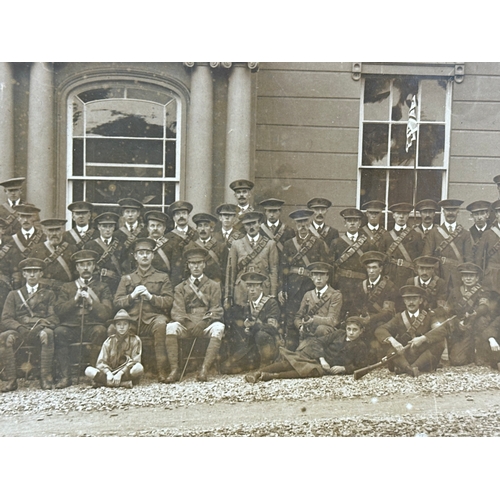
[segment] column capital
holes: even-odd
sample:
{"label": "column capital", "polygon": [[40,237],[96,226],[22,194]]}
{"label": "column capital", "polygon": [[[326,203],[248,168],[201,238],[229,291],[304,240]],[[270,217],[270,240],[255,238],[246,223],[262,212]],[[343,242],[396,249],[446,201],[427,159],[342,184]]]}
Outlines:
{"label": "column capital", "polygon": [[258,71],[259,67],[259,62],[212,62],[208,63],[200,62],[184,62],[183,65],[188,68],[192,68],[196,65],[201,66],[205,66],[209,65],[211,68],[215,69],[220,67],[224,69],[230,69],[233,67],[247,67],[253,72]]}

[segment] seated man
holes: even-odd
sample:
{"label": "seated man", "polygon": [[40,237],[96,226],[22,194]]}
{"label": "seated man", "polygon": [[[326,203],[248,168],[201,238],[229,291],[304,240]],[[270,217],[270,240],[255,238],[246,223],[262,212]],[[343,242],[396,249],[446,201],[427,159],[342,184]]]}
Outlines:
{"label": "seated man", "polygon": [[52,366],[54,350],[53,329],[59,323],[54,311],[54,306],[56,298],[53,291],[40,285],[40,281],[45,265],[41,259],[29,258],[21,261],[20,266],[26,285],[19,289],[9,293],[4,306],[0,328],[0,362],[4,367],[7,384],[0,392],[13,391],[17,389],[17,376],[15,360],[15,351],[21,344],[41,347],[40,366],[40,385],[42,389],[52,389]]}
{"label": "seated man", "polygon": [[174,300],[171,313],[172,321],[167,325],[165,343],[171,371],[166,381],[168,383],[177,382],[180,378],[181,373],[178,360],[178,337],[211,337],[207,349],[202,367],[196,378],[200,381],[207,381],[209,371],[218,354],[224,332],[223,313],[220,283],[215,282],[204,275],[208,254],[206,250],[199,248],[185,249],[184,256],[191,276],[175,287],[174,292]]}
{"label": "seated man", "polygon": [[383,325],[376,329],[375,335],[381,344],[387,348],[387,354],[395,352],[399,354],[392,361],[395,373],[399,374],[406,373],[413,377],[417,377],[421,371],[434,371],[438,366],[445,343],[446,327],[431,329],[433,322],[432,314],[421,308],[426,296],[425,290],[413,285],[405,285],[399,289],[405,305],[405,310]]}
{"label": "seated man", "polygon": [[277,357],[278,348],[281,343],[278,327],[278,323],[280,316],[280,310],[277,300],[273,297],[264,294],[264,282],[268,279],[264,273],[248,272],[241,275],[241,279],[247,286],[249,300],[244,309],[244,317],[243,321],[236,322],[227,340],[229,356],[220,368],[223,373],[238,373],[271,363]]}
{"label": "seated man", "polygon": [[[477,329],[475,342],[476,348],[476,364],[489,366],[500,371],[500,316],[497,315],[488,325],[486,328]],[[498,309],[500,296],[496,291],[491,291],[484,294],[481,302],[488,305],[489,309]]]}
{"label": "seated man", "polygon": [[165,382],[167,378],[166,368],[167,356],[165,348],[165,337],[166,325],[170,319],[170,313],[173,301],[173,290],[168,274],[157,271],[152,265],[155,245],[155,241],[149,238],[138,238],[134,244],[134,258],[137,263],[137,269],[132,273],[122,276],[115,295],[114,304],[116,308],[127,310],[132,319],[137,322],[138,337],[153,337],[158,377],[159,382]]}
{"label": "seated man", "polygon": [[132,388],[132,386],[138,382],[144,371],[141,361],[142,345],[140,338],[136,335],[132,326],[136,324],[125,310],[121,309],[116,314],[109,329],[109,337],[105,340],[103,344],[97,360],[96,367],[88,366],[85,371],[86,375],[91,378],[95,386],[122,387]]}
{"label": "seated man", "polygon": [[95,364],[100,348],[107,335],[105,324],[112,316],[112,306],[113,296],[107,284],[98,280],[98,276],[94,274],[96,260],[100,257],[97,253],[90,250],[81,250],[73,254],[72,258],[79,276],[77,280],[64,284],[59,292],[55,306],[55,311],[61,323],[54,331],[55,339],[55,354],[61,374],[61,378],[55,388],[63,388],[71,385],[69,370],[69,344],[81,341],[92,343],[90,363]]}

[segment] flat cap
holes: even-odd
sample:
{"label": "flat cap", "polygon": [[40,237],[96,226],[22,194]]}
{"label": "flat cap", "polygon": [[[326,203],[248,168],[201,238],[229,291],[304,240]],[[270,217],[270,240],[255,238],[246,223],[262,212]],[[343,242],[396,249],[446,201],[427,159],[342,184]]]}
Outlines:
{"label": "flat cap", "polygon": [[193,205],[187,201],[179,200],[171,204],[168,209],[171,214],[173,214],[177,211],[181,210],[185,210],[189,212],[190,214],[193,209]]}
{"label": "flat cap", "polygon": [[208,213],[198,213],[192,216],[192,221],[196,224],[203,222],[209,222],[216,223],[218,222],[217,218],[213,215]]}
{"label": "flat cap", "polygon": [[361,329],[365,328],[365,325],[362,318],[358,316],[351,316],[347,318],[346,317],[345,324],[352,323],[357,324]]}
{"label": "flat cap", "polygon": [[358,209],[354,208],[346,208],[340,212],[340,214],[344,219],[349,218],[360,218],[360,220],[363,216],[363,212]]}
{"label": "flat cap", "polygon": [[386,204],[384,202],[377,200],[372,200],[363,204],[362,207],[363,210],[372,211],[377,211],[381,212],[382,211],[386,208]]}
{"label": "flat cap", "polygon": [[166,214],[164,212],[152,210],[153,211],[149,211],[144,214],[144,219],[147,223],[150,220],[155,220],[160,222],[166,225],[170,217]]}
{"label": "flat cap", "polygon": [[465,208],[472,213],[478,211],[490,210],[491,206],[491,203],[487,201],[483,200],[479,200],[471,203]]}
{"label": "flat cap", "polygon": [[457,266],[457,269],[459,273],[469,273],[482,274],[482,269],[477,265],[471,262],[467,262],[461,264]]}
{"label": "flat cap", "polygon": [[389,207],[389,211],[394,212],[392,213],[397,212],[410,213],[413,209],[413,205],[409,203],[403,202],[399,203],[397,203],[392,205]]}
{"label": "flat cap", "polygon": [[250,190],[254,188],[254,184],[252,181],[244,179],[240,179],[232,182],[231,183],[229,187],[234,191],[238,190],[239,189],[246,189]]}
{"label": "flat cap", "polygon": [[500,184],[500,175],[498,175],[493,178],[493,182],[497,183],[495,184]]}
{"label": "flat cap", "polygon": [[184,251],[183,254],[184,259],[189,262],[190,261],[206,260],[208,254],[207,250],[204,249],[200,247],[201,248],[190,248]]}
{"label": "flat cap", "polygon": [[441,200],[438,204],[440,207],[445,208],[457,209],[463,204],[463,200],[451,199],[447,199],[445,200]]}
{"label": "flat cap", "polygon": [[6,189],[19,189],[22,185],[26,179],[24,177],[21,177],[17,178],[13,178],[0,182],[0,186],[2,186]]}
{"label": "flat cap", "polygon": [[262,221],[264,215],[260,212],[254,211],[249,211],[251,212],[246,212],[242,214],[239,218],[240,221],[244,224],[246,223],[258,221],[258,222]]}
{"label": "flat cap", "polygon": [[413,296],[420,296],[425,297],[426,295],[426,290],[418,286],[412,285],[405,285],[400,288],[400,293],[402,297]]}
{"label": "flat cap", "polygon": [[67,221],[66,219],[51,218],[49,219],[45,219],[40,222],[42,226],[49,229],[52,228],[59,228],[65,225]]}
{"label": "flat cap", "polygon": [[96,224],[111,223],[118,224],[119,219],[119,215],[113,212],[104,212],[96,217],[94,220],[95,225]]}
{"label": "flat cap", "polygon": [[37,207],[32,204],[24,203],[25,204],[21,204],[14,207],[15,211],[19,214],[27,215],[31,215],[39,213],[41,210]]}
{"label": "flat cap", "polygon": [[42,269],[42,271],[45,267],[45,263],[42,259],[34,258],[28,258],[23,260],[19,263],[19,267],[24,270],[25,269]]}
{"label": "flat cap", "polygon": [[77,211],[83,212],[92,211],[93,209],[93,204],[89,202],[85,201],[77,201],[68,205],[67,209],[73,212],[79,212]]}
{"label": "flat cap", "polygon": [[419,201],[415,206],[415,211],[430,210],[439,211],[439,206],[437,202],[431,199],[426,199]]}
{"label": "flat cap", "polygon": [[330,264],[323,262],[315,262],[310,264],[307,268],[310,272],[321,273],[328,273],[333,270],[333,268]]}
{"label": "flat cap", "polygon": [[438,258],[430,256],[419,256],[413,260],[413,263],[421,267],[433,267],[440,262]]}
{"label": "flat cap", "polygon": [[259,205],[263,207],[264,208],[271,209],[275,209],[280,208],[285,204],[284,200],[277,199],[273,198],[269,198],[260,202]]}
{"label": "flat cap", "polygon": [[77,263],[78,262],[90,261],[94,261],[98,259],[100,255],[96,252],[91,250],[80,250],[72,254],[71,258],[73,262]]}
{"label": "flat cap", "polygon": [[289,217],[294,220],[304,220],[310,218],[313,214],[314,216],[314,211],[312,210],[304,209],[300,209],[294,211],[289,214]]}
{"label": "flat cap", "polygon": [[141,202],[135,199],[131,198],[125,198],[118,200],[118,205],[122,208],[120,209],[130,208],[134,209],[141,210],[144,206]]}
{"label": "flat cap", "polygon": [[216,209],[216,213],[219,215],[225,214],[229,215],[233,215],[237,214],[239,210],[238,209],[237,205],[228,203],[226,203],[219,205]]}
{"label": "flat cap", "polygon": [[268,279],[268,276],[262,273],[252,272],[247,272],[241,275],[241,280],[242,280],[246,283],[262,283]]}
{"label": "flat cap", "polygon": [[332,203],[331,201],[325,198],[313,198],[307,202],[307,207],[310,208],[327,208],[331,207]]}
{"label": "flat cap", "polygon": [[500,199],[498,200],[497,200],[491,204],[491,208],[492,210],[496,210],[500,209]]}
{"label": "flat cap", "polygon": [[156,246],[156,242],[153,239],[145,237],[146,238],[137,238],[134,244],[134,252],[138,251],[139,250],[149,250],[153,251]]}
{"label": "flat cap", "polygon": [[362,254],[359,259],[362,264],[365,265],[370,262],[385,262],[386,258],[386,254],[378,251],[369,251]]}

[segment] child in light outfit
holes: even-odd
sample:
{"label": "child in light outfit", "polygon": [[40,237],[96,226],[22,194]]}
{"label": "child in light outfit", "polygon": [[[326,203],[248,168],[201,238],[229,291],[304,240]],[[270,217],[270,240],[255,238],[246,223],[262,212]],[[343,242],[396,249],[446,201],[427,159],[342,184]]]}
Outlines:
{"label": "child in light outfit", "polygon": [[86,376],[92,379],[95,386],[121,387],[132,388],[133,384],[136,384],[143,373],[144,369],[141,363],[142,345],[140,338],[134,334],[134,330],[130,327],[135,323],[125,310],[121,309],[116,314],[109,329],[110,335],[103,344],[97,360],[96,368],[89,366],[85,371]]}

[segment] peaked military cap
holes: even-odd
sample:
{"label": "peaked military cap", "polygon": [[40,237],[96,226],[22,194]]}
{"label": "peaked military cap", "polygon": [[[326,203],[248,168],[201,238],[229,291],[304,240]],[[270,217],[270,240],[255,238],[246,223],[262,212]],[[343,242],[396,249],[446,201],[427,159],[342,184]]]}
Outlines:
{"label": "peaked military cap", "polygon": [[242,214],[239,219],[243,224],[256,221],[261,221],[264,215],[260,212],[255,211],[251,211]]}
{"label": "peaked military cap", "polygon": [[496,184],[500,184],[500,175],[498,175],[494,177],[493,180]]}
{"label": "peaked military cap", "polygon": [[307,268],[310,272],[321,273],[329,273],[333,268],[330,264],[323,262],[315,262],[310,264]]}
{"label": "peaked military cap", "polygon": [[144,206],[141,202],[135,199],[131,198],[125,198],[118,200],[118,202],[119,206],[120,204],[121,209],[130,208],[140,210],[145,207]]}
{"label": "peaked military cap", "polygon": [[77,211],[83,212],[92,211],[93,209],[93,204],[89,202],[83,201],[77,201],[68,205],[67,209],[73,212],[79,212]]}
{"label": "peaked military cap", "polygon": [[6,190],[13,189],[19,189],[22,185],[26,179],[24,177],[20,177],[18,178],[13,178],[0,182],[0,186],[3,186]]}
{"label": "peaked military cap", "polygon": [[368,264],[370,262],[381,262],[381,263],[385,262],[386,258],[386,254],[383,253],[378,251],[370,251],[363,253],[360,257],[360,262],[364,265]]}
{"label": "peaked military cap", "polygon": [[440,207],[444,208],[457,209],[462,205],[463,201],[464,200],[451,199],[447,199],[445,200],[441,200],[438,204]]}
{"label": "peaked military cap", "polygon": [[413,209],[413,205],[409,203],[403,202],[399,203],[397,203],[392,205],[389,207],[389,211],[394,212],[392,213],[397,212],[410,213]]}
{"label": "peaked military cap", "polygon": [[192,221],[196,224],[203,222],[211,222],[216,223],[218,222],[217,218],[213,215],[208,213],[198,213],[192,216]]}
{"label": "peaked military cap", "polygon": [[268,279],[268,277],[266,274],[254,272],[247,272],[241,275],[241,280],[245,282],[246,283],[262,283]]}
{"label": "peaked military cap", "polygon": [[482,274],[482,269],[477,265],[471,262],[467,262],[461,264],[457,266],[457,269],[459,273],[469,273]]}
{"label": "peaked military cap", "polygon": [[41,225],[48,229],[51,228],[59,228],[65,225],[67,221],[66,219],[50,218],[52,219],[46,219],[41,221]]}
{"label": "peaked military cap", "polygon": [[100,255],[96,252],[91,250],[80,250],[72,254],[71,258],[75,263],[79,262],[90,261],[94,261],[98,259]]}
{"label": "peaked military cap", "polygon": [[95,224],[111,223],[118,224],[119,219],[119,215],[113,212],[104,212],[96,217],[94,220]]}
{"label": "peaked military cap", "polygon": [[152,210],[145,213],[144,216],[145,221],[154,220],[158,221],[166,225],[166,224],[170,218],[168,215],[163,212],[159,211]]}
{"label": "peaked military cap", "polygon": [[191,261],[206,260],[208,253],[206,249],[199,247],[201,248],[192,248],[188,249],[183,252],[183,256],[188,262]]}
{"label": "peaked military cap", "polygon": [[237,205],[228,203],[226,203],[219,205],[216,209],[216,213],[219,215],[225,214],[229,215],[233,215],[237,214],[239,210],[238,209]]}
{"label": "peaked military cap", "polygon": [[351,316],[347,318],[346,318],[345,322],[346,326],[348,323],[354,323],[358,325],[361,329],[364,329],[365,327],[364,323],[362,318],[358,316]]}
{"label": "peaked military cap", "polygon": [[21,204],[14,207],[15,211],[19,214],[27,215],[31,215],[39,213],[41,210],[32,204],[24,203],[25,204]]}
{"label": "peaked military cap", "polygon": [[425,297],[426,295],[426,290],[418,286],[412,285],[405,285],[400,288],[400,293],[402,297],[415,296],[420,296]]}
{"label": "peaked military cap", "polygon": [[274,209],[281,208],[284,203],[286,203],[282,200],[273,198],[269,198],[260,202],[259,205],[263,207],[263,208]]}
{"label": "peaked military cap", "polygon": [[386,204],[384,202],[377,200],[372,200],[367,202],[362,205],[362,209],[368,211],[374,211],[381,212],[386,208]]}
{"label": "peaked military cap", "polygon": [[330,200],[323,198],[313,198],[307,202],[307,207],[310,208],[327,208],[331,207],[332,203]]}
{"label": "peaked military cap", "polygon": [[45,267],[45,263],[42,259],[34,258],[28,258],[23,260],[19,263],[19,267],[24,270],[25,269],[39,269],[43,270]]}
{"label": "peaked military cap", "polygon": [[491,208],[492,210],[496,210],[500,209],[500,199],[498,200],[497,200],[491,204]]}
{"label": "peaked military cap", "polygon": [[235,191],[239,189],[245,189],[252,190],[254,186],[254,183],[248,180],[244,179],[240,179],[232,182],[229,186],[231,190]]}
{"label": "peaked military cap", "polygon": [[134,252],[138,251],[139,250],[149,250],[153,251],[156,246],[156,242],[153,239],[145,237],[146,238],[140,238],[136,239],[134,246]]}
{"label": "peaked military cap", "polygon": [[289,214],[289,217],[294,220],[304,220],[310,218],[313,214],[314,216],[314,211],[312,210],[304,209],[300,209],[294,211]]}
{"label": "peaked military cap", "polygon": [[363,212],[355,208],[348,208],[341,211],[340,214],[344,219],[347,218],[360,218],[360,220],[363,216]]}
{"label": "peaked military cap", "polygon": [[473,202],[466,207],[466,209],[472,213],[478,211],[490,210],[491,206],[491,203],[487,201],[483,200],[479,200]]}
{"label": "peaked military cap", "polygon": [[185,210],[189,212],[190,214],[193,209],[193,205],[190,203],[186,201],[178,200],[170,205],[169,208],[169,212],[174,215],[175,211],[177,211],[181,210]]}
{"label": "peaked military cap", "polygon": [[439,211],[439,206],[437,202],[431,199],[425,199],[420,201],[415,205],[415,209],[416,211],[429,210]]}
{"label": "peaked military cap", "polygon": [[438,258],[430,256],[419,256],[413,260],[413,263],[421,267],[433,267],[438,263],[440,262]]}

